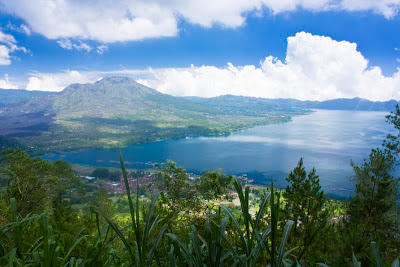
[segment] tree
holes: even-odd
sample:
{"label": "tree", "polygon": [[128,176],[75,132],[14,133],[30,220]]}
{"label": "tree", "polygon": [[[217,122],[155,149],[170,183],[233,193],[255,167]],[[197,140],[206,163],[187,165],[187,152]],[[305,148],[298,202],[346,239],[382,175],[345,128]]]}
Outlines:
{"label": "tree", "polygon": [[325,202],[325,197],[320,185],[319,184],[319,176],[317,176],[314,167],[307,176],[303,163],[303,159],[301,158],[298,164],[289,175],[286,179],[288,185],[283,195],[286,201],[286,209],[289,215],[288,217],[294,221],[294,236],[302,243],[298,244],[305,247],[311,239],[313,234],[325,220],[327,214],[323,209]]}
{"label": "tree", "polygon": [[349,240],[356,254],[360,254],[361,261],[367,261],[364,255],[368,255],[370,249],[369,245],[371,241],[376,241],[383,252],[383,256],[388,259],[393,257],[392,253],[395,252],[394,256],[397,256],[399,252],[398,248],[400,235],[397,228],[399,224],[397,217],[398,205],[397,207],[399,179],[392,176],[395,163],[395,158],[388,149],[383,150],[379,149],[373,149],[369,157],[369,161],[365,160],[363,164],[359,166],[352,162],[351,165],[354,171],[354,175],[351,179],[356,182],[356,188],[355,195],[351,197],[345,219],[346,227],[348,231]]}
{"label": "tree", "polygon": [[90,175],[97,178],[104,179],[108,179],[110,175],[110,173],[109,169],[105,168],[96,168],[96,169],[92,171]]}
{"label": "tree", "polygon": [[110,171],[108,179],[109,179],[113,181],[119,181],[122,174],[121,171]]}
{"label": "tree", "polygon": [[203,172],[199,182],[196,185],[197,188],[201,195],[203,199],[208,200],[213,200],[222,198],[223,196],[227,194],[231,184],[232,177],[222,173],[219,169],[217,173],[216,171]]}
{"label": "tree", "polygon": [[185,169],[177,166],[175,162],[171,161],[168,161],[167,164],[163,164],[160,166],[158,166],[158,170],[155,176],[157,185],[163,192],[161,196],[162,201],[167,205],[171,217],[174,218],[181,212],[188,213],[196,213],[200,211],[201,204],[201,200],[195,187],[190,183],[188,179],[188,175]]}
{"label": "tree", "polygon": [[18,211],[21,216],[25,216],[29,213],[33,212],[40,213],[46,209],[51,207],[51,204],[54,198],[59,195],[66,196],[67,192],[67,188],[69,188],[76,184],[77,179],[73,174],[71,166],[66,161],[61,161],[49,162],[37,157],[32,158],[25,152],[19,149],[4,149],[2,152],[3,155],[0,170],[1,177],[7,181],[6,195],[6,199],[15,198],[18,206]]}
{"label": "tree", "polygon": [[395,112],[391,112],[391,114],[386,116],[388,122],[394,126],[396,130],[398,130],[399,132],[397,136],[395,135],[389,134],[386,139],[384,143],[387,148],[393,152],[391,153],[396,154],[396,155],[400,153],[400,108],[399,105],[396,105],[396,110]]}
{"label": "tree", "polygon": [[110,218],[112,218],[114,215],[114,205],[111,199],[110,199],[106,190],[104,187],[100,187],[98,191],[97,192],[95,201],[94,205]]}

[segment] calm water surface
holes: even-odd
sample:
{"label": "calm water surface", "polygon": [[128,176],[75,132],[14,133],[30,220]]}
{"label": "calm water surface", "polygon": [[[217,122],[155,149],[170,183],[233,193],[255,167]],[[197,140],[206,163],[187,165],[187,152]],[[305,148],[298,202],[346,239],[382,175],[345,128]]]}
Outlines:
{"label": "calm water surface", "polygon": [[[258,183],[267,184],[273,181],[280,187],[285,186],[285,178],[303,156],[307,171],[315,167],[324,190],[331,195],[339,197],[351,195],[354,184],[347,179],[352,175],[350,160],[360,164],[368,156],[372,148],[380,147],[387,134],[393,132],[392,128],[386,121],[385,116],[388,112],[374,112],[334,111],[318,110],[308,115],[296,117],[289,123],[255,127],[223,137],[203,137],[168,140],[153,143],[133,145],[122,150],[125,162],[128,168],[149,168],[154,163],[166,162],[168,158],[191,172],[222,168],[223,172],[230,174],[246,174]],[[103,150],[84,151],[49,154],[43,157],[52,160],[62,158],[72,163],[85,164],[98,166],[119,167],[119,150]]]}

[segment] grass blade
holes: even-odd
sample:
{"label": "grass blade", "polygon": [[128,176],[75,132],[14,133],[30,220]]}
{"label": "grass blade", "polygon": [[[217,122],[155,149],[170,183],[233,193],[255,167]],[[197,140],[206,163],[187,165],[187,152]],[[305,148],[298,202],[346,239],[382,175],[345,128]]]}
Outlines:
{"label": "grass blade", "polygon": [[123,243],[128,251],[129,254],[132,261],[135,262],[135,257],[128,242],[127,241],[120,230],[117,225],[116,225],[100,210],[98,210],[98,213],[103,216],[103,217],[113,229],[120,238]]}
{"label": "grass blade", "polygon": [[376,242],[372,241],[371,244],[372,249],[375,257],[376,262],[376,266],[378,267],[382,267],[382,263],[378,247],[377,246]]}
{"label": "grass blade", "polygon": [[292,227],[294,223],[294,221],[290,220],[288,220],[284,228],[282,236],[281,241],[280,247],[278,253],[277,266],[281,266],[282,260],[284,255],[284,251],[290,232]]}

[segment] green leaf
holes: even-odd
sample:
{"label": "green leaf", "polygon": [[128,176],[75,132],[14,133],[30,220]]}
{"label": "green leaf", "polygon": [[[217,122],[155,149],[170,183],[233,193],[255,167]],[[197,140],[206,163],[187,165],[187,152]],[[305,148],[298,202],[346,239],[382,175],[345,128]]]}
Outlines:
{"label": "green leaf", "polygon": [[372,249],[375,257],[376,262],[376,266],[378,267],[382,267],[382,263],[378,247],[377,246],[376,242],[372,241],[371,244]]}
{"label": "green leaf", "polygon": [[353,267],[361,267],[361,263],[357,261],[357,259],[354,254],[354,253],[353,251],[352,258]]}
{"label": "green leaf", "polygon": [[289,236],[290,234],[291,229],[293,225],[294,221],[290,220],[288,220],[284,228],[281,240],[280,249],[279,247],[277,262],[277,266],[281,266],[282,261],[284,254],[285,247]]}
{"label": "green leaf", "polygon": [[113,229],[119,237],[125,246],[125,247],[127,250],[132,261],[132,262],[136,262],[135,259],[135,257],[133,253],[129,244],[120,230],[117,225],[116,225],[108,218],[106,214],[105,214],[100,210],[96,210],[100,213],[99,214],[103,216],[108,223]]}

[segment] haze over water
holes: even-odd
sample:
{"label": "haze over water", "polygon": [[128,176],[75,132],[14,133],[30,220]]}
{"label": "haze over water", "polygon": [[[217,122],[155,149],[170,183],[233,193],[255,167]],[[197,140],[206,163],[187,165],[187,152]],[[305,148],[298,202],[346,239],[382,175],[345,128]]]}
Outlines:
{"label": "haze over water", "polygon": [[[176,139],[144,144],[132,145],[122,151],[126,166],[130,168],[149,168],[154,163],[166,162],[167,159],[175,161],[179,166],[183,166],[190,172],[222,168],[223,172],[230,174],[246,174],[257,183],[268,184],[273,180],[278,187],[285,187],[285,178],[296,165],[302,156],[307,172],[314,166],[320,178],[320,182],[325,192],[336,197],[347,196],[352,193],[353,185],[347,178],[353,174],[350,164],[351,159],[357,163],[362,163],[364,159],[368,157],[372,148],[381,147],[383,141],[389,132],[394,133],[392,127],[385,120],[386,112],[346,111],[336,111],[318,110],[308,115],[295,117],[292,122],[257,127],[245,130],[222,137],[203,137]],[[86,151],[59,153],[45,155],[44,158],[53,160],[62,158],[72,163],[109,167],[119,167],[119,149],[107,150],[102,149]]]}

